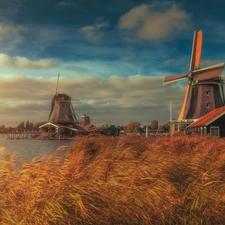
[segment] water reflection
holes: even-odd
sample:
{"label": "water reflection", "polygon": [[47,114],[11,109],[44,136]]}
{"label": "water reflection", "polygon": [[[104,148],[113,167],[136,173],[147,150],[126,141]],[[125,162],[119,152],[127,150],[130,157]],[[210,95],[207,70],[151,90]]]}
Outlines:
{"label": "water reflection", "polygon": [[0,134],[0,157],[6,155],[12,154],[16,154],[19,163],[28,162],[32,160],[34,158],[47,154],[53,154],[56,150],[58,148],[62,146],[65,146],[65,152],[67,151],[69,147],[73,145],[74,141],[75,140],[36,140],[22,139],[6,140],[6,136],[2,134]]}

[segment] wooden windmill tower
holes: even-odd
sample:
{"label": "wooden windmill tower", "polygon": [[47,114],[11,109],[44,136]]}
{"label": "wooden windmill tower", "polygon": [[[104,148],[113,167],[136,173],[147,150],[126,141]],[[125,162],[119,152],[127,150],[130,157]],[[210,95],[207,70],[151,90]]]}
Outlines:
{"label": "wooden windmill tower", "polygon": [[58,93],[59,89],[59,78],[60,74],[58,74],[57,82],[56,85],[55,94],[52,99],[51,108],[49,116],[48,121],[52,123],[63,124],[68,125],[79,124],[79,123],[76,117],[74,110],[72,106],[71,99],[72,98],[67,95]]}
{"label": "wooden windmill tower", "polygon": [[187,78],[188,81],[186,87],[186,91],[183,104],[177,121],[198,119],[209,112],[224,105],[223,81],[221,77],[224,67],[224,63],[217,64],[212,66],[203,68],[199,68],[202,48],[202,31],[195,31],[193,41],[192,52],[189,71],[178,75],[166,76],[163,84],[166,84],[178,81],[179,80]]}

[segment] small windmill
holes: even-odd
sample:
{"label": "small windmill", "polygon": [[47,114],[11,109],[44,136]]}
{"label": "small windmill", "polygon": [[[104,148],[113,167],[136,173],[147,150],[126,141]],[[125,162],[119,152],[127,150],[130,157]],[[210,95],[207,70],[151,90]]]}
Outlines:
{"label": "small windmill", "polygon": [[167,84],[181,80],[187,78],[188,80],[186,87],[186,91],[182,107],[179,115],[178,120],[197,119],[209,112],[224,105],[223,81],[221,77],[224,67],[224,63],[220,63],[212,66],[199,69],[201,56],[202,46],[202,31],[195,31],[193,41],[192,52],[189,71],[178,75],[166,76],[163,84]]}
{"label": "small windmill", "polygon": [[49,116],[48,121],[53,123],[68,124],[79,124],[79,123],[76,117],[71,101],[71,97],[65,94],[62,94],[58,93],[59,89],[59,78],[60,74],[58,74],[57,82],[56,85],[55,94],[52,99],[51,108],[51,110]]}

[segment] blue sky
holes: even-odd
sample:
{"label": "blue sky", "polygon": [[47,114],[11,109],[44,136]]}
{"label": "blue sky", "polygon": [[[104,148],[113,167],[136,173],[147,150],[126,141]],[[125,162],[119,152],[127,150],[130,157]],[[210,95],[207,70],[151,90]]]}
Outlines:
{"label": "blue sky", "polygon": [[109,124],[119,124],[126,125],[134,120],[140,122],[143,126],[156,119],[161,125],[169,121],[169,104],[172,100],[173,112],[173,117],[177,117],[184,97],[184,83],[162,86],[164,76],[188,71],[194,30],[203,30],[203,48],[201,60],[201,65],[204,66],[225,61],[225,2],[221,0],[208,1],[204,0],[195,1],[189,0],[160,1],[134,0],[67,0],[63,1],[57,0],[0,0],[0,99],[2,107],[0,109],[0,123],[9,126],[15,126],[22,121],[38,122],[47,120],[50,109],[50,104],[54,91],[57,75],[60,71],[60,92],[71,96],[77,117],[87,114],[96,125]]}

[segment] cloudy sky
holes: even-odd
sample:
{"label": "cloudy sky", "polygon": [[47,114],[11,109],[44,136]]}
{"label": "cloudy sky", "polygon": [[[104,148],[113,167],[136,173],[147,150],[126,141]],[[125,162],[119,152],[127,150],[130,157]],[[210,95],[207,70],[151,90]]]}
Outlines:
{"label": "cloudy sky", "polygon": [[74,109],[77,117],[87,114],[96,125],[109,124],[119,124],[126,125],[130,122],[138,120],[143,126],[156,119],[162,125],[170,119],[170,102],[172,102],[172,116],[177,118],[183,100],[185,83],[178,83],[162,86],[164,76],[188,71],[194,30],[203,30],[203,41],[202,64],[210,65],[225,61],[225,2],[221,0],[208,1],[204,0],[167,0],[163,1],[139,0],[40,0],[0,0],[0,125],[15,126],[22,121],[38,122],[47,120],[50,110],[51,99],[54,93],[57,76],[60,72],[60,93],[64,93],[72,97]]}

